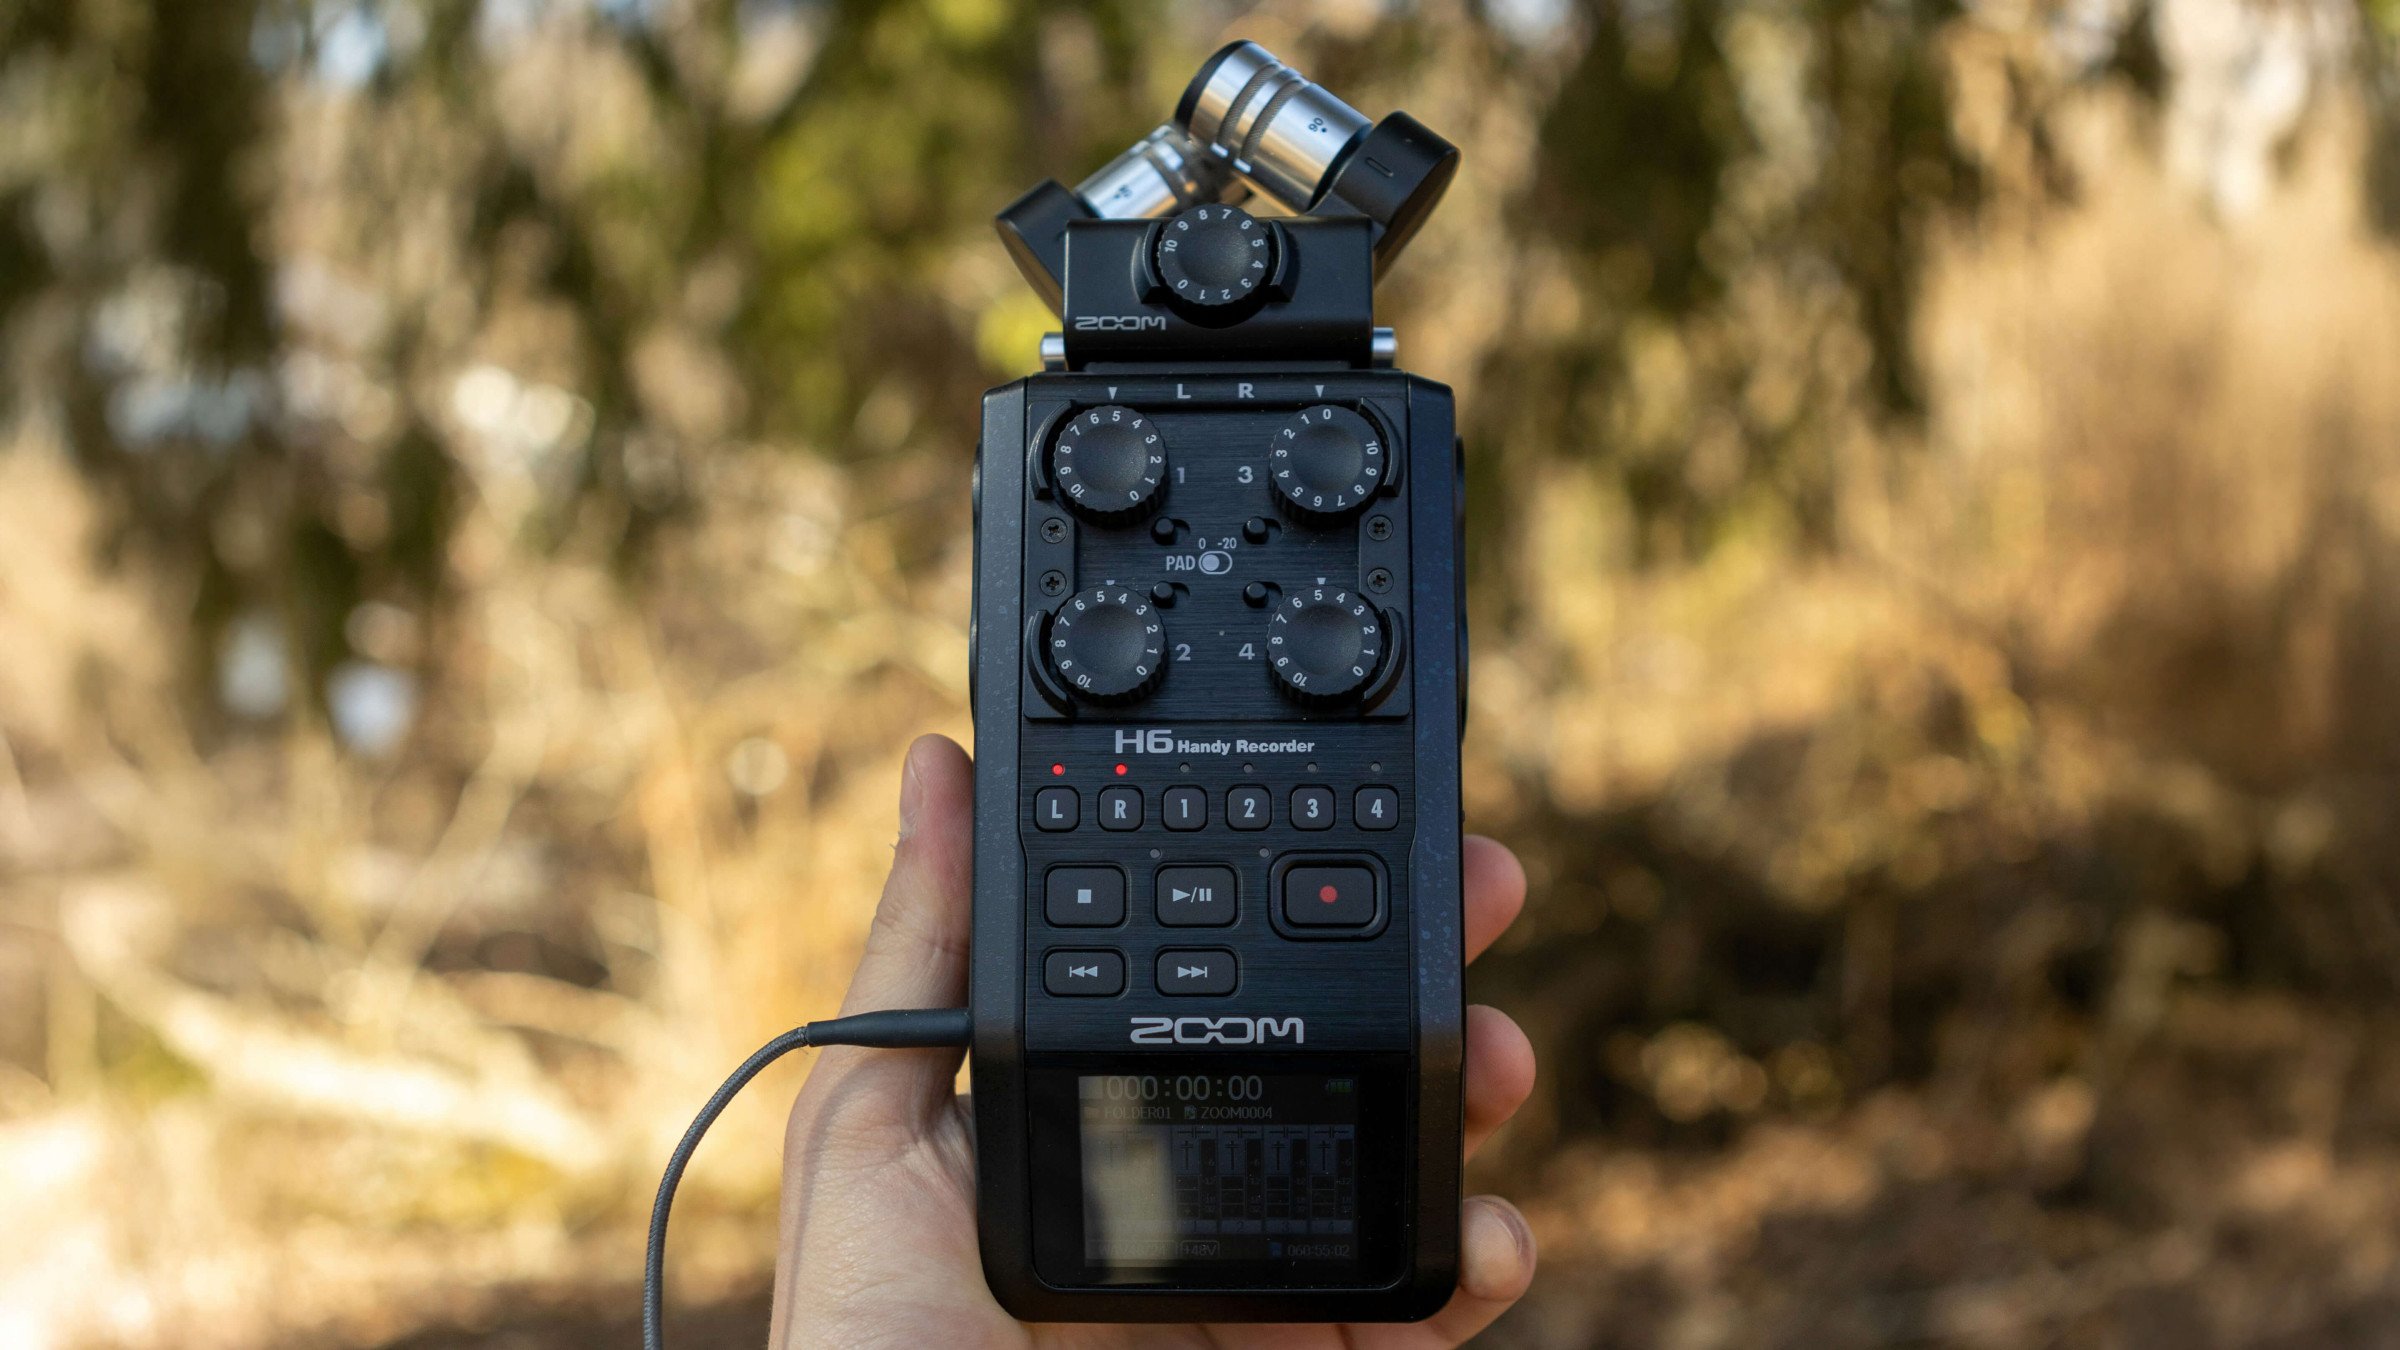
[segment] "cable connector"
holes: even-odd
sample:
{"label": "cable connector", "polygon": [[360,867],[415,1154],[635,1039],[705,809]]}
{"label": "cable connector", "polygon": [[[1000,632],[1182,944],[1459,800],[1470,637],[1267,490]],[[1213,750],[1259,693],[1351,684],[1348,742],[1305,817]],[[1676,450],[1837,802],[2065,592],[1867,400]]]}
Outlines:
{"label": "cable connector", "polygon": [[685,1169],[703,1136],[736,1094],[769,1065],[794,1050],[805,1047],[852,1046],[876,1048],[964,1047],[971,1039],[971,1017],[966,1008],[877,1011],[808,1023],[778,1035],[745,1060],[711,1096],[680,1140],[661,1179],[649,1225],[643,1303],[643,1343],[646,1350],[662,1350],[664,1245],[672,1202]]}

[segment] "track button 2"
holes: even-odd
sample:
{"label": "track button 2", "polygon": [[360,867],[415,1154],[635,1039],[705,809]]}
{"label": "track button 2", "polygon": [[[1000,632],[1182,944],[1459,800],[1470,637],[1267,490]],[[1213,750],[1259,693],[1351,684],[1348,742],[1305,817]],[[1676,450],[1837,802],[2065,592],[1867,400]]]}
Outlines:
{"label": "track button 2", "polygon": [[1220,949],[1181,950],[1172,949],[1159,952],[1156,968],[1156,982],[1159,993],[1167,995],[1221,995],[1233,993],[1237,983],[1236,961],[1233,952]]}
{"label": "track button 2", "polygon": [[1044,988],[1050,995],[1066,997],[1089,996],[1111,996],[1122,992],[1125,984],[1125,962],[1120,952],[1107,950],[1089,951],[1053,951],[1046,954],[1044,964]]}

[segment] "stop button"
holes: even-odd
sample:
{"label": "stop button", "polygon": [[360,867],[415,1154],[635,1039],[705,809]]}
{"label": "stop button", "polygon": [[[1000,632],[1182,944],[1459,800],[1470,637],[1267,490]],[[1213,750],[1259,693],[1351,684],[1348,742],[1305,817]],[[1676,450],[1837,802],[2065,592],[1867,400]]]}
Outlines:
{"label": "stop button", "polygon": [[1282,873],[1282,910],[1284,919],[1291,925],[1316,928],[1365,928],[1378,917],[1374,872],[1361,865],[1295,865]]}

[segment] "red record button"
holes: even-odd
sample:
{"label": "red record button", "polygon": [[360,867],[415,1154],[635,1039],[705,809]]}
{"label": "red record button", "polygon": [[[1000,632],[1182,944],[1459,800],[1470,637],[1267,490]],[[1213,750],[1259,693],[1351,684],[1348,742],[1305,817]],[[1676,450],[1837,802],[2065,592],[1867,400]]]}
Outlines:
{"label": "red record button", "polygon": [[1370,925],[1376,918],[1375,876],[1367,867],[1342,865],[1294,866],[1284,873],[1282,901],[1285,921],[1297,926],[1358,928]]}

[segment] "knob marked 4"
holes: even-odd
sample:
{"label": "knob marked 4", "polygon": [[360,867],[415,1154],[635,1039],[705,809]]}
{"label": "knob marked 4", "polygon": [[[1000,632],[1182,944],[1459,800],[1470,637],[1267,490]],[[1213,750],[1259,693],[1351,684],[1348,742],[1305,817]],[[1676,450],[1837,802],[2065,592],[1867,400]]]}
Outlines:
{"label": "knob marked 4", "polygon": [[1374,607],[1350,589],[1315,586],[1295,589],[1278,605],[1270,621],[1267,642],[1268,666],[1280,691],[1301,702],[1320,705],[1338,703],[1355,697],[1370,684],[1383,660],[1386,643],[1383,622]]}

